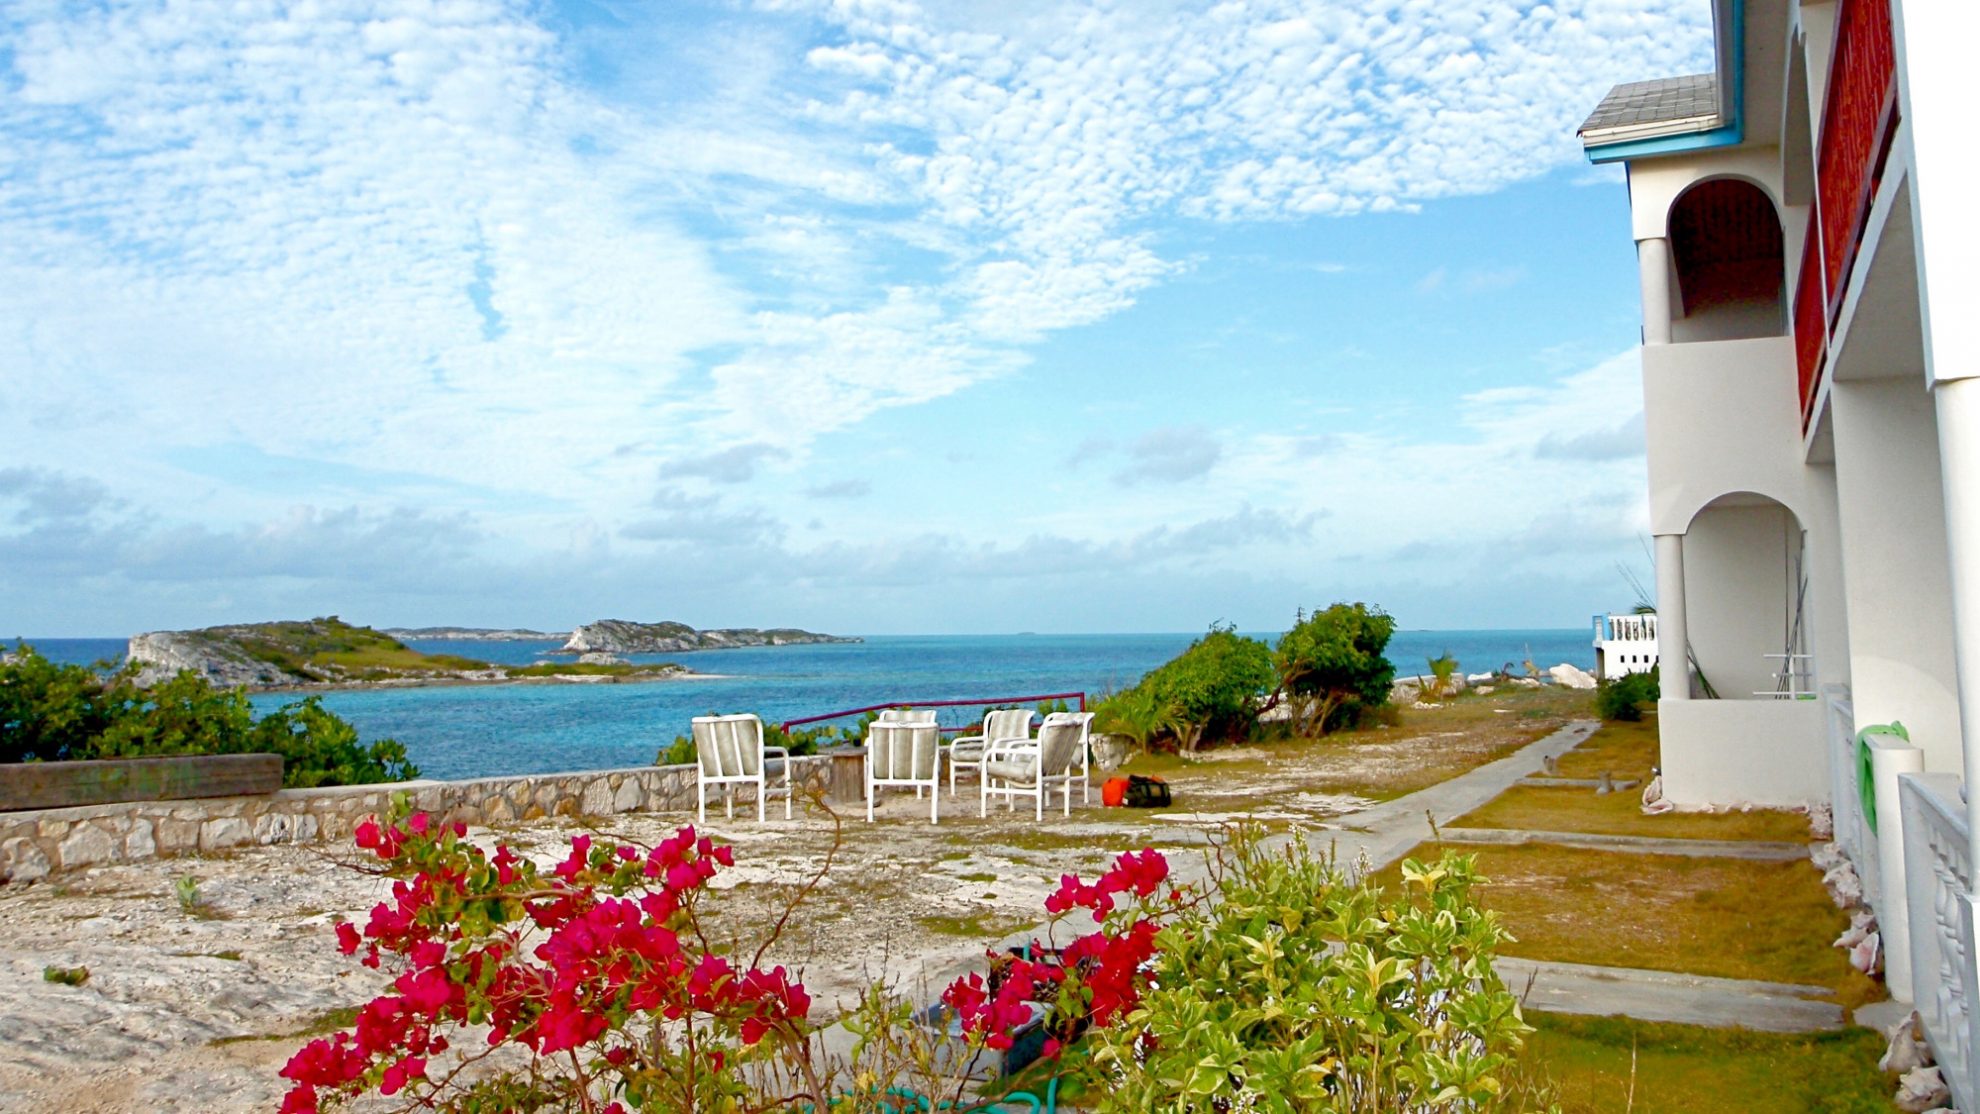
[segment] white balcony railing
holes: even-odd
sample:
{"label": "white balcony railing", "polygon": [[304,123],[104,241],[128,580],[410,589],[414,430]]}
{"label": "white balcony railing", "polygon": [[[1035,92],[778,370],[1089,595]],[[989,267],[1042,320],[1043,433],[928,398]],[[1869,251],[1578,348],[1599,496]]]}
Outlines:
{"label": "white balcony railing", "polygon": [[1916,773],[1899,777],[1914,1001],[1930,1043],[1958,1109],[1973,1110],[1980,1091],[1975,1078],[1975,1003],[1980,997],[1976,981],[1973,917],[1969,900],[1974,878],[1959,777],[1943,773]]}
{"label": "white balcony railing", "polygon": [[1834,839],[1856,868],[1862,882],[1866,899],[1873,907],[1881,909],[1881,886],[1876,837],[1865,817],[1863,771],[1856,734],[1853,706],[1846,688],[1837,685],[1827,688],[1827,733],[1833,791],[1832,820]]}

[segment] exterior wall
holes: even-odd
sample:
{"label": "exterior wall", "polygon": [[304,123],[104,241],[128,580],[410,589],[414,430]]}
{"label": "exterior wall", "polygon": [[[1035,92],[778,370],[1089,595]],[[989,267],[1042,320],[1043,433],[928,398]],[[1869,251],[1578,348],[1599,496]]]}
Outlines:
{"label": "exterior wall", "polygon": [[[601,816],[630,811],[694,811],[697,797],[696,766],[676,765],[457,781],[417,781],[393,784],[282,791],[266,795],[139,803],[0,813],[0,881],[29,881],[60,870],[157,856],[214,852],[246,845],[345,840],[364,818],[389,811],[392,795],[404,791],[414,809],[475,825],[502,825],[556,816]],[[806,790],[823,790],[830,773],[830,758],[793,759],[793,781]]]}
{"label": "exterior wall", "polygon": [[1729,493],[1751,491],[1787,506],[1805,526],[1822,517],[1800,451],[1792,341],[1784,337],[1648,346],[1643,353],[1651,527],[1654,534],[1684,534],[1698,511]]}
{"label": "exterior wall", "polygon": [[1951,604],[1936,425],[1931,397],[1917,380],[1836,381],[1831,394],[1842,519],[1854,711],[1859,725],[1903,721],[1931,771],[1959,772],[1961,755],[1950,621]]}
{"label": "exterior wall", "polygon": [[1794,808],[1829,800],[1829,774],[1821,749],[1824,709],[1821,700],[1746,701],[1720,700],[1661,700],[1658,705],[1664,795],[1681,808],[1747,804]]}

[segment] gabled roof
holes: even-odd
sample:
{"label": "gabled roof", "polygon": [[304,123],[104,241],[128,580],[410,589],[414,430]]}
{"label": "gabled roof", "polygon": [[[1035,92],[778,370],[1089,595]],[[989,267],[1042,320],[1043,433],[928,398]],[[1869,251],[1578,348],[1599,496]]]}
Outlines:
{"label": "gabled roof", "polygon": [[1707,73],[1621,84],[1614,87],[1577,131],[1586,146],[1592,147],[1620,142],[1709,130],[1723,124],[1717,74]]}

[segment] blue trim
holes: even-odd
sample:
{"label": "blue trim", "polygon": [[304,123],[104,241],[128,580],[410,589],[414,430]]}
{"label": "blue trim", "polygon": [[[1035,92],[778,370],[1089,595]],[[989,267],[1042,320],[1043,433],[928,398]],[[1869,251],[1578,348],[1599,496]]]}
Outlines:
{"label": "blue trim", "polygon": [[1724,59],[1718,71],[1722,86],[1730,90],[1727,123],[1706,131],[1617,142],[1587,147],[1586,153],[1591,163],[1598,165],[1641,158],[1735,146],[1744,141],[1744,0],[1730,0],[1729,59]]}

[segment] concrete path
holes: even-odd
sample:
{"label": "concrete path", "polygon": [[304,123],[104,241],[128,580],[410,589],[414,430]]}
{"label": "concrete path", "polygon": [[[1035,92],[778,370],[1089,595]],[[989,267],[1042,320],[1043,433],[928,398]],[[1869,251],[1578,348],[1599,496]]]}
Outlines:
{"label": "concrete path", "polygon": [[1689,839],[1535,830],[1497,829],[1457,827],[1440,829],[1442,842],[1449,844],[1516,846],[1536,844],[1628,853],[1738,859],[1750,861],[1793,861],[1808,858],[1809,847],[1807,843]]}
{"label": "concrete path", "polygon": [[[1341,826],[1304,836],[1309,846],[1318,853],[1332,847],[1344,865],[1365,859],[1371,870],[1381,870],[1416,846],[1435,837],[1435,831],[1492,800],[1535,771],[1546,758],[1557,758],[1579,745],[1599,727],[1599,721],[1577,720],[1505,757],[1438,784],[1377,805],[1346,818]],[[1279,844],[1299,836],[1285,836],[1269,842]]]}
{"label": "concrete path", "polygon": [[1630,969],[1501,957],[1494,966],[1509,988],[1523,997],[1526,1008],[1590,1016],[1625,1016],[1643,1021],[1680,1023],[1713,1027],[1737,1027],[1774,1032],[1809,1032],[1840,1029],[1845,1021],[1844,1010],[1834,1003],[1814,1000],[1834,993],[1826,987],[1727,979],[1640,969]]}

